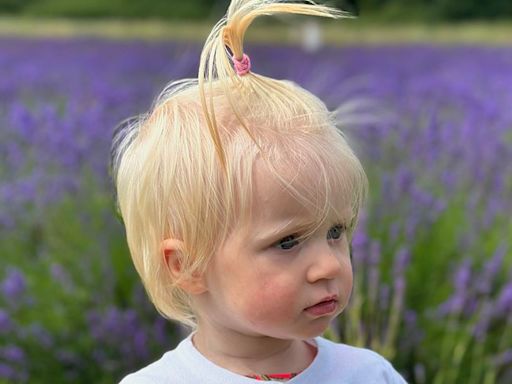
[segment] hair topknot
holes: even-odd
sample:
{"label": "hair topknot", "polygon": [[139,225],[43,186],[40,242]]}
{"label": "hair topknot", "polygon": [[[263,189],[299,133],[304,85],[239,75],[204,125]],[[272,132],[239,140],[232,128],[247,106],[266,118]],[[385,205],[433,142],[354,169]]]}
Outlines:
{"label": "hair topknot", "polygon": [[[249,105],[252,91],[268,88],[276,88],[276,92],[288,93],[280,84],[263,76],[252,74],[241,79],[233,68],[231,57],[241,61],[244,54],[244,40],[247,29],[257,17],[281,14],[295,14],[334,18],[348,16],[343,11],[309,1],[301,3],[282,0],[232,0],[227,13],[215,26],[206,41],[201,56],[198,78],[201,101],[207,124],[213,141],[222,164],[225,165],[225,157],[218,130],[213,101],[206,98],[206,89],[212,87],[213,82],[219,82],[228,100],[233,112],[249,135],[251,135],[242,116],[240,105]],[[241,90],[235,99],[233,90],[241,86]],[[241,81],[246,84],[240,85]]]}
{"label": "hair topknot", "polygon": [[233,67],[232,58],[239,60],[244,57],[244,37],[249,26],[259,16],[279,14],[297,14],[336,18],[346,16],[342,11],[313,3],[272,0],[232,0],[226,15],[218,22],[207,39],[201,54],[198,78],[174,81],[164,88],[153,104],[149,112],[124,121],[114,131],[111,154],[111,171],[117,194],[117,204],[126,229],[127,240],[133,262],[155,307],[166,317],[194,327],[196,319],[190,296],[180,286],[180,280],[172,277],[162,254],[161,244],[164,239],[177,238],[184,244],[178,255],[183,278],[204,272],[210,259],[235,224],[242,223],[250,216],[253,186],[253,170],[258,159],[262,159],[271,176],[276,178],[290,195],[311,209],[314,225],[348,205],[352,210],[354,227],[366,193],[367,181],[361,164],[336,126],[335,117],[317,97],[290,81],[273,79],[251,72],[240,77]]}

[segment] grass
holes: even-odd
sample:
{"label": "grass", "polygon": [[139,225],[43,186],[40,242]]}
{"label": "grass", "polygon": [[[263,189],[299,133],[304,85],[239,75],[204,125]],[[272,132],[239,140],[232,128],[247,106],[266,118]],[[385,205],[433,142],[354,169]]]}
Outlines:
{"label": "grass", "polygon": [[[512,22],[476,22],[456,24],[378,24],[360,20],[346,20],[322,24],[323,39],[328,43],[336,45],[357,44],[415,43],[512,45]],[[0,37],[58,38],[85,37],[117,39],[204,41],[213,25],[214,21],[186,22],[169,22],[158,20],[96,20],[44,19],[0,17]],[[298,43],[306,32],[299,24],[290,24],[287,18],[278,24],[257,22],[250,30],[247,37],[249,41],[265,43],[274,42],[293,44]]]}

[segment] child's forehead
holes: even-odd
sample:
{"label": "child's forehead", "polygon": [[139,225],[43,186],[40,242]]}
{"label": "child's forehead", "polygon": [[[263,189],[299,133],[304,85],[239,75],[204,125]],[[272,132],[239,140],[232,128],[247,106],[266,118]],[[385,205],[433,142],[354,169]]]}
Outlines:
{"label": "child's forehead", "polygon": [[254,220],[287,220],[292,218],[296,221],[303,221],[304,224],[318,221],[319,208],[328,205],[337,211],[337,216],[341,215],[349,217],[353,214],[349,196],[343,196],[341,189],[338,194],[326,192],[333,189],[333,185],[325,185],[334,181],[321,174],[315,164],[306,162],[302,165],[290,163],[273,164],[271,169],[268,163],[259,158],[254,165],[252,196],[252,215]]}
{"label": "child's forehead", "polygon": [[[254,168],[254,173],[252,197],[252,211],[258,216],[274,213],[274,215],[292,213],[298,214],[306,209],[296,201],[286,187],[284,183],[291,183],[299,175],[292,175],[296,172],[290,169],[289,175],[283,172],[278,176],[270,170],[262,159],[256,161]],[[278,180],[280,176],[284,179],[282,181]]]}

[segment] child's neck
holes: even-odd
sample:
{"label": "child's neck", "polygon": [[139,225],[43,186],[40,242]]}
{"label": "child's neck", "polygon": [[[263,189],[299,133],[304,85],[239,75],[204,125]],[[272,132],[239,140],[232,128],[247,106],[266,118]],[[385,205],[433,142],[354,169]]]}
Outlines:
{"label": "child's neck", "polygon": [[209,329],[206,333],[199,328],[193,338],[193,343],[200,353],[217,365],[241,375],[283,373],[299,373],[308,367],[314,359],[316,351],[304,341],[298,340],[283,340],[262,336],[258,337],[248,336],[240,333],[232,332],[227,333],[223,330]]}

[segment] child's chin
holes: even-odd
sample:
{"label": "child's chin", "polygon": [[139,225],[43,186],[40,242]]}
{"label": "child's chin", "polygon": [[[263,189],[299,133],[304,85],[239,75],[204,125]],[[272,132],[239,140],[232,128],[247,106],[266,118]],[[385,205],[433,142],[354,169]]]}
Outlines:
{"label": "child's chin", "polygon": [[302,339],[309,339],[324,335],[329,326],[329,321],[325,321],[325,324],[317,324],[313,326],[309,329],[305,330],[304,331],[301,336]]}

